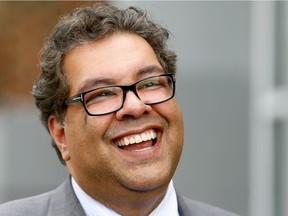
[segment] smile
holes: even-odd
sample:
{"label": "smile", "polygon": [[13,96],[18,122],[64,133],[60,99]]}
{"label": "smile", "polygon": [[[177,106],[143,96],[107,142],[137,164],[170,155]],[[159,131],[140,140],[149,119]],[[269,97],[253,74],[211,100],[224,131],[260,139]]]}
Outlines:
{"label": "smile", "polygon": [[115,141],[115,144],[120,148],[124,150],[139,151],[147,150],[151,148],[156,143],[157,139],[157,132],[153,129],[151,129],[139,134],[135,134],[127,136]]}

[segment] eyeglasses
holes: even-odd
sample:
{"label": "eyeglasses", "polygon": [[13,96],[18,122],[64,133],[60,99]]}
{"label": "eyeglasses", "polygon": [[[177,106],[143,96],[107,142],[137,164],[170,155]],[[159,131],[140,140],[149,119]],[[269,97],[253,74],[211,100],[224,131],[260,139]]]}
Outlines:
{"label": "eyeglasses", "polygon": [[78,94],[65,100],[63,104],[68,105],[78,102],[82,103],[87,114],[91,116],[98,116],[112,113],[117,111],[122,108],[128,91],[132,91],[144,104],[149,105],[158,104],[169,100],[174,97],[175,93],[175,84],[176,80],[175,75],[171,74],[162,74],[149,77],[138,81],[131,85],[113,85],[105,86],[86,91]]}

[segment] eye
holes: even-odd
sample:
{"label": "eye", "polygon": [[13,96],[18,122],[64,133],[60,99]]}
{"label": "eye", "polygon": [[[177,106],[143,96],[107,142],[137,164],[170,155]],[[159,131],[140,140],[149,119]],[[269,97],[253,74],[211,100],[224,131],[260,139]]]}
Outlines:
{"label": "eye", "polygon": [[138,88],[138,90],[147,88],[151,88],[159,86],[161,86],[161,81],[160,83],[159,79],[154,79],[152,80],[144,80],[143,82],[139,83]]}
{"label": "eye", "polygon": [[106,100],[112,99],[114,97],[118,96],[120,94],[120,90],[117,88],[100,88],[102,89],[97,89],[85,95],[85,103],[89,105],[92,104],[96,103],[100,103]]}

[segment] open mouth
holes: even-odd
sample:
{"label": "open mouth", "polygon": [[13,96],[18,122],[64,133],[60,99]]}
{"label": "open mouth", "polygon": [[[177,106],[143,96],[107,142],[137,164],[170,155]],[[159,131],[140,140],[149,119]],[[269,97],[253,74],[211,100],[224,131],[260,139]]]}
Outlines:
{"label": "open mouth", "polygon": [[115,141],[115,143],[117,146],[119,148],[123,150],[134,151],[142,151],[147,150],[153,147],[157,141],[157,134],[156,130],[152,129],[151,129],[139,134],[135,134],[127,136]]}

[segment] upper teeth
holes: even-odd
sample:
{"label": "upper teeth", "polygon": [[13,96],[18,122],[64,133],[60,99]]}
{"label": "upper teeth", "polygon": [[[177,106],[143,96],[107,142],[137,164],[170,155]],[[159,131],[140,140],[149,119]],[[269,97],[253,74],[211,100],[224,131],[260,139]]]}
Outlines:
{"label": "upper teeth", "polygon": [[151,129],[152,130],[149,130],[139,134],[136,134],[124,137],[114,142],[119,146],[123,146],[131,144],[138,143],[149,140],[154,139],[158,136],[157,135],[156,131]]}

